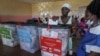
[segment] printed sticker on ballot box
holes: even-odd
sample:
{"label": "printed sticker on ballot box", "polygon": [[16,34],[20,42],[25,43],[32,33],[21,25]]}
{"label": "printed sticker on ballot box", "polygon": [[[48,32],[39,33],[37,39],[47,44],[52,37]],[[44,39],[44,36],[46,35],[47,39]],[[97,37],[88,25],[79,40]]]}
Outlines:
{"label": "printed sticker on ballot box", "polygon": [[63,54],[61,54],[62,52],[62,48],[61,50],[62,46],[62,40],[58,39],[50,38],[41,36],[41,42],[40,40],[41,46],[41,50],[47,52],[60,56]]}

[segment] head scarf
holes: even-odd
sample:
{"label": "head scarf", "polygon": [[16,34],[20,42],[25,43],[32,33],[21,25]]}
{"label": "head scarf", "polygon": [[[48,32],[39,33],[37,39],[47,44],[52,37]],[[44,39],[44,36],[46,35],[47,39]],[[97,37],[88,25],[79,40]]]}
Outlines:
{"label": "head scarf", "polygon": [[71,9],[71,5],[67,3],[66,3],[62,5],[62,9],[64,7],[68,7],[66,8]]}

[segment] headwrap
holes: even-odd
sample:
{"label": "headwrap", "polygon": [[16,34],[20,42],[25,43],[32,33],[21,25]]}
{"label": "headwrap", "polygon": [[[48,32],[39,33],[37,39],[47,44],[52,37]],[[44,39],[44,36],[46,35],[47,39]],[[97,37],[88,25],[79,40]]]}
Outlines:
{"label": "headwrap", "polygon": [[71,9],[71,5],[67,3],[66,3],[62,5],[62,9],[64,7],[68,7],[66,8]]}

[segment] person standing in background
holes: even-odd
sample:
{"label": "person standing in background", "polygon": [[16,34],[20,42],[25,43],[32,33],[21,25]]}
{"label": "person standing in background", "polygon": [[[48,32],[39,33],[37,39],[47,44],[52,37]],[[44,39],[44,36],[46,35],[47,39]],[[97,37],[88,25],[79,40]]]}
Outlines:
{"label": "person standing in background", "polygon": [[[67,3],[66,3],[64,4],[63,5],[61,9],[62,14],[63,15],[58,18],[58,24],[68,25],[72,26],[73,21],[72,17],[73,18],[72,16],[68,16],[69,13],[71,9],[71,5]],[[69,55],[72,55],[73,54],[72,45],[72,36],[70,36],[74,33],[72,32],[71,33],[68,40],[68,47]],[[72,31],[74,30],[70,30]]]}
{"label": "person standing in background", "polygon": [[83,38],[78,48],[77,52],[77,56],[100,56],[100,0],[94,0],[87,6],[86,11],[87,16],[85,16],[89,19],[92,19],[93,23],[92,25],[87,32]]}
{"label": "person standing in background", "polygon": [[[61,10],[62,15],[61,16],[56,18],[52,18],[53,20],[54,21],[59,23],[57,24],[64,25],[70,25],[71,27],[71,33],[68,40],[68,47],[69,55],[72,55],[73,54],[72,45],[72,37],[74,36],[71,36],[75,34],[72,34],[76,32],[76,31],[74,23],[75,23],[75,19],[71,16],[68,16],[68,15],[71,10],[71,5],[67,3],[66,3],[62,5]],[[66,42],[65,46],[67,44]]]}
{"label": "person standing in background", "polygon": [[67,3],[63,5],[61,9],[62,15],[63,16],[59,17],[59,21],[58,19],[59,24],[67,24],[71,25],[72,23],[72,17],[68,16],[69,12],[70,12],[71,6],[71,5]]}
{"label": "person standing in background", "polygon": [[88,25],[87,25],[84,17],[82,18],[81,19],[79,25],[79,27],[80,31],[79,31],[81,36],[83,37],[87,31],[88,27]]}
{"label": "person standing in background", "polygon": [[64,5],[63,3],[61,10],[62,14],[63,15],[59,17],[58,20],[58,24],[62,24],[66,25],[66,24],[71,26],[71,35],[77,35],[75,34],[76,32],[77,21],[76,23],[77,19],[74,18],[74,16],[68,16],[69,12],[70,14],[71,9],[71,5],[67,3],[65,3]]}

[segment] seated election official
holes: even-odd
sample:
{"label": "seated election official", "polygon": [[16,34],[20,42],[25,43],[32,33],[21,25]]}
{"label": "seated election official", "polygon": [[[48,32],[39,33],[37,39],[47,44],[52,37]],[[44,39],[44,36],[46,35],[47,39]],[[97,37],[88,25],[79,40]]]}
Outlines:
{"label": "seated election official", "polygon": [[94,0],[87,6],[86,11],[85,15],[86,14],[87,15],[86,18],[94,20],[93,21],[93,23],[83,38],[78,48],[77,52],[77,56],[100,56],[100,0]]}

